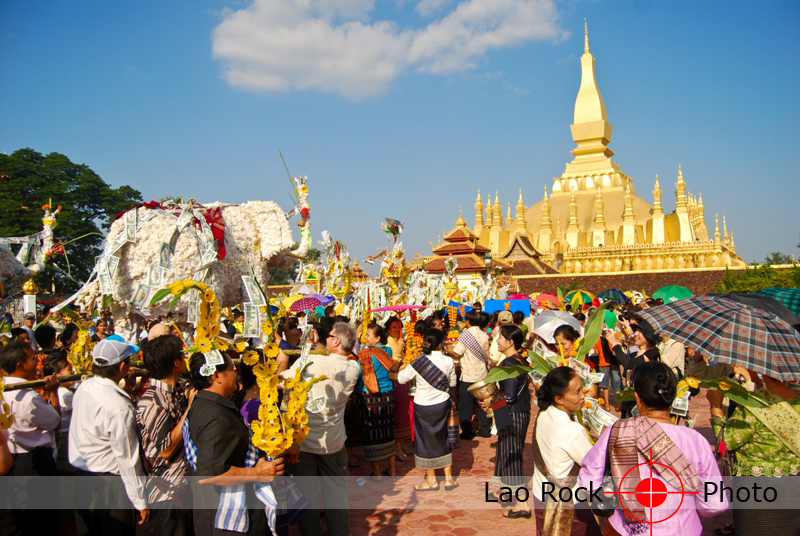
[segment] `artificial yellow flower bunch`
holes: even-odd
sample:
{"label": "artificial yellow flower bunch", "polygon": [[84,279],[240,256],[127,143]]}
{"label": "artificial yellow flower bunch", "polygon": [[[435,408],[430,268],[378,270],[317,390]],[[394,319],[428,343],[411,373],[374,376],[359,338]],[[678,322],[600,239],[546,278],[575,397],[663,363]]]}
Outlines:
{"label": "artificial yellow flower bunch", "polygon": [[263,316],[264,320],[261,325],[262,336],[269,337],[273,333],[274,327],[274,321],[271,315],[267,315],[267,306],[260,306],[259,309]]}
{"label": "artificial yellow flower bunch", "polygon": [[76,318],[72,320],[79,329],[77,340],[71,346],[67,356],[68,361],[73,367],[76,373],[81,374],[90,373],[92,369],[92,351],[96,343],[92,342],[88,330],[93,324],[87,321],[82,321]]}
{"label": "artificial yellow flower bunch", "polygon": [[288,378],[284,380],[285,394],[288,394],[288,408],[283,417],[287,428],[292,431],[292,438],[294,443],[299,443],[305,440],[309,432],[308,419],[305,407],[308,393],[315,384],[328,378],[324,375],[306,381],[302,381],[302,375],[303,369],[299,367],[297,370],[294,378]]}
{"label": "artificial yellow flower bunch", "polygon": [[699,386],[699,382],[698,379],[690,376],[687,376],[678,383],[677,388],[676,399],[682,396],[684,392],[691,388],[696,390]]}
{"label": "artificial yellow flower bunch", "polygon": [[253,433],[252,441],[255,446],[266,453],[269,458],[276,458],[292,445],[293,437],[292,432],[287,432],[283,424],[278,406],[278,386],[280,379],[277,374],[277,360],[267,358],[265,364],[256,364],[253,369],[259,387],[261,404],[258,411],[258,420],[252,421],[251,426]]}
{"label": "artificial yellow flower bunch", "polygon": [[259,387],[261,404],[258,414],[259,418],[251,423],[253,434],[252,443],[270,458],[275,458],[291,447],[293,443],[301,443],[308,434],[308,419],[305,408],[307,393],[315,383],[324,380],[324,375],[305,382],[302,381],[302,369],[298,369],[295,377],[284,380],[285,394],[288,398],[288,411],[281,416],[278,406],[278,386],[280,379],[277,373],[277,355],[280,351],[276,345],[272,344],[265,349],[265,364],[255,364],[253,370]]}

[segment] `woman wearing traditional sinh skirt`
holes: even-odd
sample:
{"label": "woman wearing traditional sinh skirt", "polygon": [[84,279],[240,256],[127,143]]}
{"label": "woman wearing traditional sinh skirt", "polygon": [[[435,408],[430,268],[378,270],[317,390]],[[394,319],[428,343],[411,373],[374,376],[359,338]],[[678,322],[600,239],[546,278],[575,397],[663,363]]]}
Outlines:
{"label": "woman wearing traditional sinh skirt", "polygon": [[417,491],[435,491],[439,489],[435,473],[436,469],[443,469],[445,476],[445,489],[449,491],[458,486],[452,479],[452,458],[451,447],[448,441],[448,420],[451,408],[450,388],[456,386],[457,382],[453,360],[441,352],[444,333],[436,329],[430,329],[425,334],[423,340],[423,353],[398,374],[398,382],[403,385],[414,379],[416,383],[416,392],[414,398],[414,446],[416,467],[426,470],[426,479],[413,489]]}
{"label": "woman wearing traditional sinh skirt", "polygon": [[[511,425],[498,430],[498,437],[494,476],[494,485],[510,488],[512,492],[510,504],[513,508],[503,517],[512,518],[531,518],[531,511],[520,503],[518,510],[514,508],[517,489],[525,486],[526,480],[523,469],[523,452],[530,420],[530,394],[528,388],[528,374],[523,374],[516,377],[498,382],[499,388],[496,398],[503,398],[510,412]],[[498,349],[504,356],[499,365],[505,367],[517,365],[528,366],[527,361],[518,353],[524,345],[524,336],[522,330],[514,325],[502,325],[497,340]],[[484,410],[488,410],[492,402],[489,398],[479,402]]]}
{"label": "woman wearing traditional sinh skirt", "polygon": [[403,337],[403,323],[398,317],[391,317],[383,326],[388,335],[387,343],[392,352],[392,356],[395,366],[390,372],[390,378],[393,384],[394,392],[394,415],[395,427],[394,431],[396,444],[396,456],[398,460],[404,462],[409,460],[403,447],[403,441],[411,439],[410,409],[413,402],[408,391],[408,386],[397,382],[397,372],[405,356],[405,349]]}
{"label": "woman wearing traditional sinh skirt", "polygon": [[[381,481],[381,475],[395,476],[394,402],[392,382],[389,378],[389,371],[394,365],[391,355],[391,349],[386,345],[387,333],[376,323],[371,323],[367,328],[365,336],[366,347],[358,353],[361,370],[361,376],[357,385],[358,401],[362,444],[367,462],[371,463],[373,470],[372,480]],[[380,470],[379,461],[389,459],[389,468],[382,474]]]}

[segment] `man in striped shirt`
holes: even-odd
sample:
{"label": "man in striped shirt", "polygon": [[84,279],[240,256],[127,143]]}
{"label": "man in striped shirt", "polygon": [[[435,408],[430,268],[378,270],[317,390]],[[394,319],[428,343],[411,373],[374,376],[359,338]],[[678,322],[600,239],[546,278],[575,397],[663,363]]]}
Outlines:
{"label": "man in striped shirt", "polygon": [[186,415],[194,397],[194,390],[189,393],[188,401],[179,377],[187,371],[183,356],[181,339],[172,335],[165,335],[148,341],[141,349],[146,367],[150,373],[150,386],[140,399],[137,406],[136,419],[146,463],[150,466],[150,477],[146,490],[148,502],[152,507],[153,535],[181,536],[192,533],[191,496],[187,480],[187,464],[184,454],[181,430]]}

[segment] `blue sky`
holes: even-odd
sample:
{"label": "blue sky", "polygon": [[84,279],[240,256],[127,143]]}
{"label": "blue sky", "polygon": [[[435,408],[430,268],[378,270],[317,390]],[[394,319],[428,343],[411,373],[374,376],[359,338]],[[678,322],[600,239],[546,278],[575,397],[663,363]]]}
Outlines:
{"label": "blue sky", "polygon": [[579,58],[583,50],[583,18],[587,19],[599,85],[615,132],[610,146],[621,169],[633,178],[639,194],[650,202],[655,175],[659,174],[666,211],[674,210],[674,184],[679,163],[692,193],[702,192],[711,233],[714,213],[724,214],[744,260],[761,260],[773,250],[800,256],[800,175],[797,164],[796,130],[800,122],[800,4],[796,2],[705,2],[469,0],[276,0],[72,1],[24,2],[10,0],[0,4],[0,152],[30,147],[43,153],[58,152],[89,166],[112,185],[131,184],[148,200],[174,195],[229,202],[271,198],[289,210],[288,181],[278,154],[280,148],[293,174],[308,175],[314,239],[326,228],[360,260],[387,245],[379,224],[386,216],[405,222],[404,242],[408,256],[431,253],[428,242],[453,226],[460,205],[471,225],[477,188],[514,205],[520,188],[528,205],[541,199],[543,187],[561,174],[574,146],[569,129],[580,79]]}

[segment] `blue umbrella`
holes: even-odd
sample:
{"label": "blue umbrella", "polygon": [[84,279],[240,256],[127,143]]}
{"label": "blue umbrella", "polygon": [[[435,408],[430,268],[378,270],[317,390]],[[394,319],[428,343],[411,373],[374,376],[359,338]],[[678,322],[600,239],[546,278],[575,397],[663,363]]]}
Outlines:
{"label": "blue umbrella", "polygon": [[612,288],[603,292],[597,296],[605,301],[613,301],[619,304],[624,304],[631,300],[621,291],[617,289]]}
{"label": "blue umbrella", "polygon": [[330,296],[323,296],[319,294],[311,293],[313,294],[308,294],[307,297],[317,299],[323,307],[335,301],[335,298]]}

